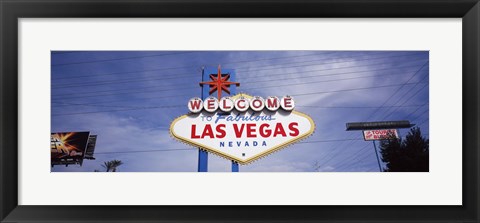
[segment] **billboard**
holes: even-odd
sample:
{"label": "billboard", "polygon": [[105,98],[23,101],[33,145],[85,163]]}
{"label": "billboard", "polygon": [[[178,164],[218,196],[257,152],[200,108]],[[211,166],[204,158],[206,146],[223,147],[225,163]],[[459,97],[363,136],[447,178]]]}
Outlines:
{"label": "billboard", "polygon": [[[294,104],[293,99],[287,96],[275,106],[276,97],[270,100],[272,103],[264,103],[260,97],[254,97],[244,94],[240,94],[217,103],[215,98],[207,98],[203,103],[204,109],[197,109],[200,105],[200,101],[195,98],[190,101],[189,106],[191,113],[179,117],[173,121],[170,127],[170,133],[177,139],[183,142],[200,148],[225,158],[242,164],[246,164],[270,154],[302,139],[307,137],[313,133],[315,126],[313,120],[307,115],[297,111],[293,110]],[[273,111],[266,108],[282,107],[284,109],[280,109]],[[225,109],[235,107],[229,112],[224,112]]]}
{"label": "billboard", "polygon": [[370,130],[383,129],[404,128],[409,128],[415,126],[406,120],[401,120],[403,121],[391,121],[371,122],[358,122],[346,123],[346,129],[347,131],[356,130]]}
{"label": "billboard", "polygon": [[90,132],[62,132],[60,133],[51,133],[51,165],[61,165],[78,164],[82,165],[85,152],[89,138]]}
{"label": "billboard", "polygon": [[97,135],[90,135],[88,141],[88,143],[86,149],[84,158],[86,159],[95,160],[94,154],[95,148],[97,137]]}
{"label": "billboard", "polygon": [[397,129],[379,129],[377,130],[365,130],[363,131],[364,139],[365,141],[380,140],[390,139],[394,138],[398,138],[398,134]]}

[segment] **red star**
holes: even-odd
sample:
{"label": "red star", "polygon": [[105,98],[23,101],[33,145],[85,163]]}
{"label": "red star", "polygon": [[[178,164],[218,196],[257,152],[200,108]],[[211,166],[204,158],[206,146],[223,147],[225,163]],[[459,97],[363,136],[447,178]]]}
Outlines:
{"label": "red star", "polygon": [[216,91],[218,92],[218,99],[222,98],[221,97],[222,91],[224,91],[229,94],[230,94],[229,87],[234,84],[237,86],[241,86],[239,82],[232,82],[227,80],[230,78],[230,74],[226,74],[226,76],[222,77],[221,68],[220,64],[218,67],[218,73],[216,77],[215,78],[214,74],[210,74],[210,78],[213,80],[209,82],[200,82],[200,86],[206,84],[210,85],[210,89],[209,94],[211,94]]}

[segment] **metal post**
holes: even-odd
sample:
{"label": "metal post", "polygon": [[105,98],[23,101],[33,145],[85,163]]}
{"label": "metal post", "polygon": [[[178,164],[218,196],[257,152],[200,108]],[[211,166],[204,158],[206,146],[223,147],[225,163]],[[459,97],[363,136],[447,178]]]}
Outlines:
{"label": "metal post", "polygon": [[[198,172],[208,172],[208,152],[201,149],[199,149],[198,170]],[[202,100],[205,100],[206,96],[207,98],[209,94],[209,89],[203,85],[202,86]],[[209,79],[209,74],[206,74],[204,68],[202,68],[202,82],[204,82]],[[232,161],[232,172],[239,172],[239,168],[238,163]],[[234,84],[229,86],[230,88],[230,95],[234,95],[236,92],[236,85]],[[235,71],[233,70],[232,69],[230,73],[229,71],[230,77],[230,81],[234,82],[235,80]],[[222,89],[217,89],[217,91],[222,91]],[[220,67],[219,65],[218,72],[220,72]],[[220,98],[217,99],[220,100]]]}
{"label": "metal post", "polygon": [[[198,172],[208,172],[208,152],[199,148],[198,165]],[[201,95],[202,100],[203,100],[209,95],[208,90],[208,88],[202,86]],[[202,81],[206,81],[204,79],[205,74],[204,73],[204,68],[202,68]]]}
{"label": "metal post", "polygon": [[237,162],[233,161],[232,162],[232,172],[239,172],[239,164]]}
{"label": "metal post", "polygon": [[[232,172],[239,172],[239,164],[237,162],[233,161],[232,162]],[[230,95],[235,95],[236,93],[236,85],[230,85]],[[230,80],[234,82],[236,79],[236,72],[232,71],[231,73],[230,71]]]}
{"label": "metal post", "polygon": [[198,167],[198,172],[208,172],[208,152],[204,150],[200,149],[199,150]]}
{"label": "metal post", "polygon": [[379,168],[380,172],[384,172],[383,171],[381,167],[380,161],[377,150],[375,140],[371,141],[373,142],[375,152]]}

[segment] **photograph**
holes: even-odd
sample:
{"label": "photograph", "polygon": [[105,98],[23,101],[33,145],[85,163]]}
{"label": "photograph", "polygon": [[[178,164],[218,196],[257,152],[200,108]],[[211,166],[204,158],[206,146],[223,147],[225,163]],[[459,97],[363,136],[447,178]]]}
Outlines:
{"label": "photograph", "polygon": [[243,51],[101,51],[51,51],[51,172],[429,172],[429,51],[331,51],[307,50]]}
{"label": "photograph", "polygon": [[[394,1],[390,0],[360,1],[341,0],[271,1],[150,0],[146,1],[36,0],[0,0],[0,89],[0,222],[295,222],[444,222],[479,223],[479,142],[480,0],[445,1],[441,0]],[[59,189],[74,182],[73,197],[57,196]],[[50,137],[50,154],[46,149]]]}

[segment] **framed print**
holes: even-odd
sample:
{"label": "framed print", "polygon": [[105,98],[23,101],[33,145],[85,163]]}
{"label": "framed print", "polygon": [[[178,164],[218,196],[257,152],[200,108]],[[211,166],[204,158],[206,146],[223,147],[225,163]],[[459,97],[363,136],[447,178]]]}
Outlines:
{"label": "framed print", "polygon": [[478,105],[479,1],[295,1],[244,2],[228,1],[68,1],[5,1],[1,3],[1,146],[0,218],[2,222],[180,222],[184,221],[201,222],[338,222],[392,221],[407,222],[478,222]]}

